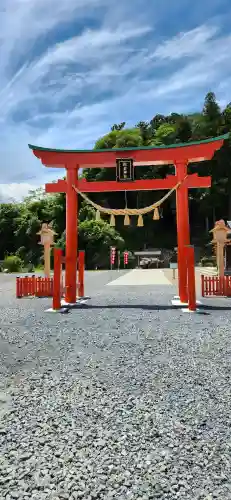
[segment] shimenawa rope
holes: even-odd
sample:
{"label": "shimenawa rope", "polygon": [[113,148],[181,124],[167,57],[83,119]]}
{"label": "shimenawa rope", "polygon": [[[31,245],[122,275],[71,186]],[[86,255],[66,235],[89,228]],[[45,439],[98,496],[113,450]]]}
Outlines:
{"label": "shimenawa rope", "polygon": [[[128,216],[141,216],[154,211],[154,219],[159,219],[159,215],[157,216],[156,210],[162,205],[164,201],[170,197],[172,193],[178,189],[180,185],[184,182],[187,177],[187,175],[183,180],[179,182],[165,195],[158,201],[149,206],[143,208],[135,209],[126,208],[122,209],[112,209],[106,208],[92,201],[86,194],[81,192],[75,185],[72,186],[75,191],[89,204],[95,208],[95,209],[99,214],[98,220],[100,217],[100,212],[113,216],[117,216],[121,215]],[[143,224],[138,224],[141,225]]]}

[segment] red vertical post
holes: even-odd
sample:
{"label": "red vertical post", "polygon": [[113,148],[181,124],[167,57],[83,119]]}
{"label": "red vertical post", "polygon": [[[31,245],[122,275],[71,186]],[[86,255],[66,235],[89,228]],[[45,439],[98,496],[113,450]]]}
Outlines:
{"label": "red vertical post", "polygon": [[190,244],[190,237],[189,214],[188,193],[188,189],[184,182],[184,180],[187,174],[187,165],[188,161],[186,160],[180,163],[176,162],[175,163],[177,182],[183,182],[177,189],[176,196],[177,228],[178,252],[178,277],[179,295],[181,303],[188,303],[187,278],[187,269],[185,251],[185,247]]}
{"label": "red vertical post", "polygon": [[39,290],[39,277],[36,277],[35,288],[35,296],[39,296],[39,292],[38,294]]}
{"label": "red vertical post", "polygon": [[227,296],[227,278],[226,276],[222,276],[222,295]]}
{"label": "red vertical post", "polygon": [[16,277],[16,296],[17,298],[21,298],[21,292],[20,287],[21,289],[20,285],[21,285],[20,277]]}
{"label": "red vertical post", "polygon": [[28,278],[27,275],[24,279],[24,296],[28,296],[28,289],[29,287]]}
{"label": "red vertical post", "polygon": [[54,248],[54,266],[53,287],[53,310],[57,310],[61,308],[61,278],[62,258],[62,250],[57,248]]}
{"label": "red vertical post", "polygon": [[37,295],[36,294],[36,279],[34,274],[32,277],[32,288],[33,296]]}
{"label": "red vertical post", "polygon": [[31,279],[29,276],[27,279],[27,295],[30,296],[31,294]]}
{"label": "red vertical post", "polygon": [[196,295],[195,274],[195,264],[194,247],[192,246],[187,246],[186,249],[187,274],[188,276],[188,307],[190,311],[196,311]]}
{"label": "red vertical post", "polygon": [[34,282],[33,277],[34,276],[30,277],[30,296],[33,296],[34,294],[34,287],[33,284],[34,286],[33,280]]}
{"label": "red vertical post", "polygon": [[203,298],[205,295],[205,286],[204,275],[201,275],[201,292]]}
{"label": "red vertical post", "polygon": [[78,260],[78,293],[79,297],[84,297],[84,277],[85,259],[85,252],[83,251],[79,251]]}
{"label": "red vertical post", "polygon": [[42,283],[43,279],[44,278],[40,277],[39,276],[38,283],[39,296],[42,297]]}
{"label": "red vertical post", "polygon": [[66,275],[65,273],[66,283],[65,281],[66,290],[65,299],[67,303],[75,303],[76,301],[77,256],[77,252],[78,246],[77,242],[78,232],[78,216],[77,212],[78,208],[78,201],[77,194],[73,186],[74,184],[76,187],[78,172],[77,166],[76,168],[67,168],[66,171],[67,172],[66,179],[67,186],[66,197]]}

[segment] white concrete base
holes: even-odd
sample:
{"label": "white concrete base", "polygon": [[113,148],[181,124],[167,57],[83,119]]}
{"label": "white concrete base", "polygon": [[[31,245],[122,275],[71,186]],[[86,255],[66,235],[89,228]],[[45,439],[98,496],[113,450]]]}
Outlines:
{"label": "white concrete base", "polygon": [[46,310],[45,311],[45,312],[54,313],[61,313],[67,310],[64,308],[56,309],[50,308]]}
{"label": "white concrete base", "polygon": [[[187,303],[183,303],[181,302],[179,297],[175,296],[173,300],[171,301],[172,303],[172,305],[177,306],[186,306],[188,305],[188,301]],[[201,301],[198,301],[197,299],[196,304],[197,305],[202,305]]]}
{"label": "white concrete base", "polygon": [[174,299],[171,301],[173,306],[188,306],[188,302],[186,303],[182,303],[179,298],[178,299]]}
{"label": "white concrete base", "polygon": [[59,313],[67,312],[67,309],[70,308],[74,308],[83,304],[85,304],[90,297],[85,297],[81,299],[76,299],[78,300],[74,303],[67,303],[63,298],[61,301],[61,307],[60,309],[56,309],[50,308],[44,311],[47,312],[54,312],[52,313],[61,312]]}
{"label": "white concrete base", "polygon": [[199,312],[201,311],[198,309],[197,309],[194,311],[190,310],[187,308],[182,308],[181,311],[183,312],[190,313],[194,313],[192,314]]}
{"label": "white concrete base", "polygon": [[66,302],[63,298],[61,301],[61,306],[68,307],[72,308],[85,303],[87,302],[87,298],[82,298],[84,299],[76,299],[78,300],[74,303],[70,303]]}

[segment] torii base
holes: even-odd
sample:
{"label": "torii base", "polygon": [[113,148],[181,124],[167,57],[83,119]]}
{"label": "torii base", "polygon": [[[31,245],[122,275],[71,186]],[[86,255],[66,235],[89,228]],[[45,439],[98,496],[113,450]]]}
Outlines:
{"label": "torii base", "polygon": [[196,313],[200,312],[200,309],[190,310],[192,309],[186,308],[182,308],[181,311],[185,313]]}

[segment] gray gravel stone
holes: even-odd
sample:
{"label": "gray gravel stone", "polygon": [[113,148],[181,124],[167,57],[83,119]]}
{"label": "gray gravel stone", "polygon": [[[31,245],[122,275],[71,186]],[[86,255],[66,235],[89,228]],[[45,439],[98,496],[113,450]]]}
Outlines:
{"label": "gray gravel stone", "polygon": [[113,274],[95,273],[88,277],[89,293],[92,297],[88,304],[73,310],[66,316],[44,314],[44,309],[50,306],[50,300],[14,300],[10,287],[2,299],[0,309],[0,344],[1,400],[4,410],[0,415],[0,498],[25,500],[98,499],[134,500],[165,499],[196,500],[231,499],[230,467],[231,463],[230,360],[230,299],[219,302],[223,309],[210,311],[205,309],[204,314],[188,315],[168,307],[175,290],[170,287],[102,287]]}

